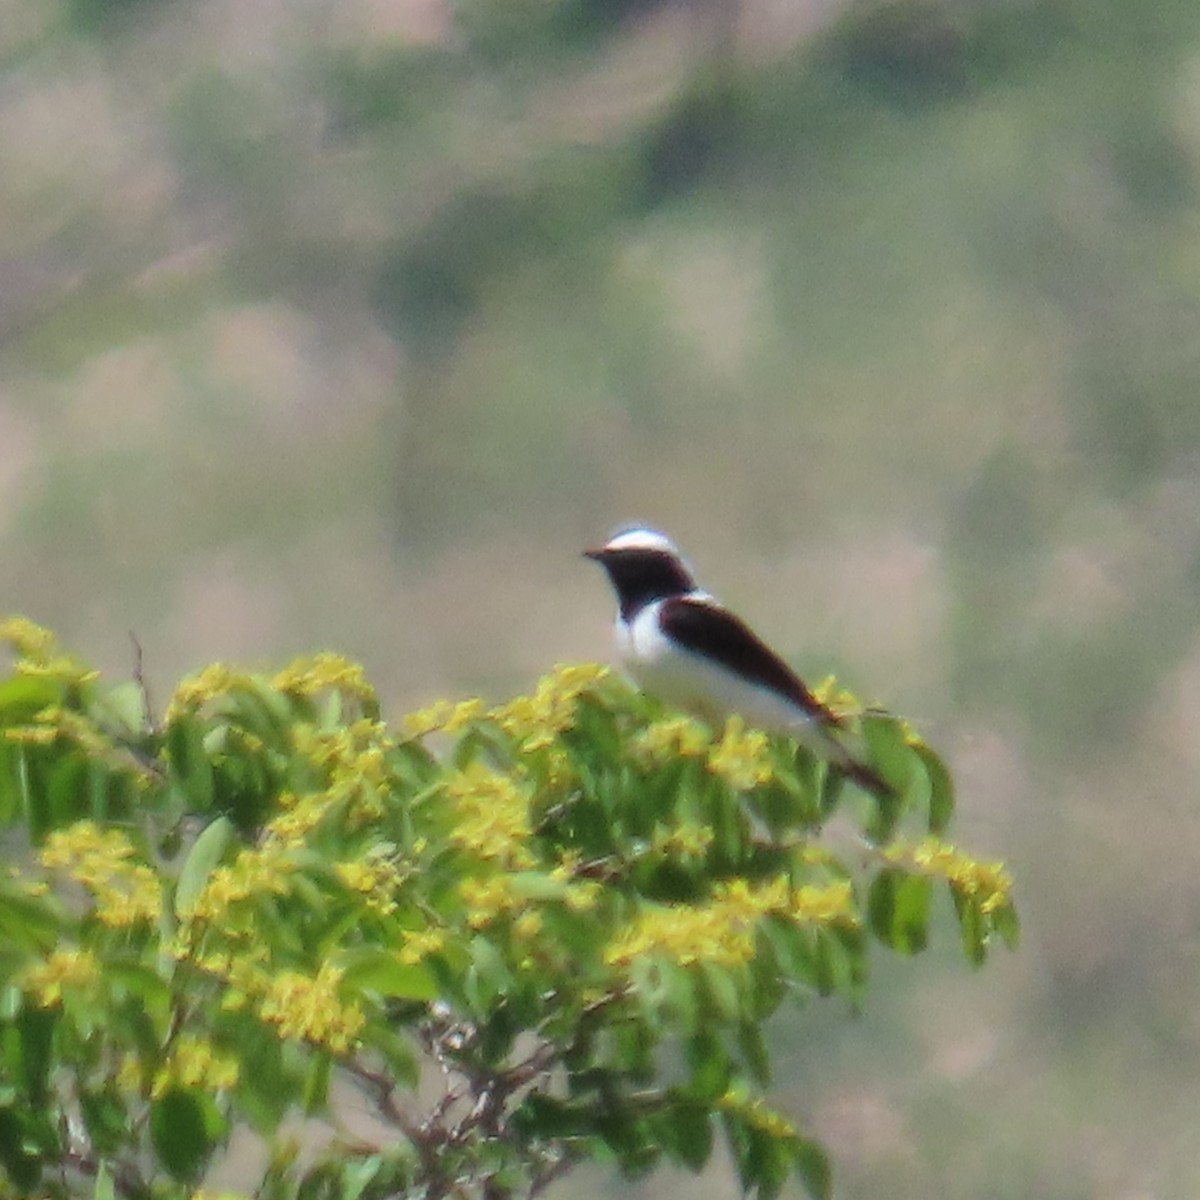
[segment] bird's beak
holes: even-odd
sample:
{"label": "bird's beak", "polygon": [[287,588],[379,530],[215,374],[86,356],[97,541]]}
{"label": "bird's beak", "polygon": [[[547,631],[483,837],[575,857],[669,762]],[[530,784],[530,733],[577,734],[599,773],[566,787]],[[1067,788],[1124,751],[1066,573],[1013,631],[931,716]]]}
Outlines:
{"label": "bird's beak", "polygon": [[606,551],[602,548],[588,548],[583,551],[583,557],[596,561],[602,561]]}

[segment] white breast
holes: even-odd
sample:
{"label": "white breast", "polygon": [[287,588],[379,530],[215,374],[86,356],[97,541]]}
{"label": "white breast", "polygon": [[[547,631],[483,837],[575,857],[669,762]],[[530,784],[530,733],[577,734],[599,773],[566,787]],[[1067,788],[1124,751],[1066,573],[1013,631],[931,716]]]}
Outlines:
{"label": "white breast", "polygon": [[658,618],[662,600],[644,606],[630,621],[616,620],[616,641],[618,652],[638,686],[669,705],[693,712],[713,722],[721,722],[729,715],[739,713],[750,726],[771,730],[785,730],[797,738],[816,729],[810,714],[775,692],[746,681],[722,665],[676,645],[662,633]]}

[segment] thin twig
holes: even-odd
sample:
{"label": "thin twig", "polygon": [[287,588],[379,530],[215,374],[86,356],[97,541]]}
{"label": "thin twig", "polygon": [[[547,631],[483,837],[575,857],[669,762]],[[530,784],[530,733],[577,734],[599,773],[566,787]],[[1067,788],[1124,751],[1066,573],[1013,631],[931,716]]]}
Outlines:
{"label": "thin twig", "polygon": [[143,716],[147,731],[156,735],[159,731],[156,715],[156,710],[152,702],[149,686],[144,673],[144,661],[143,648],[135,633],[130,629],[129,636],[134,652],[134,665],[133,678],[139,689],[143,705]]}

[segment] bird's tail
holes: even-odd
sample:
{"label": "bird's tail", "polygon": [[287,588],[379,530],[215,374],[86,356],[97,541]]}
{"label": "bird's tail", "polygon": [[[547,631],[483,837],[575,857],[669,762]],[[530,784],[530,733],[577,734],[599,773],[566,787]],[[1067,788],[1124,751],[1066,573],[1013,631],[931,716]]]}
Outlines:
{"label": "bird's tail", "polygon": [[844,775],[861,788],[880,799],[890,799],[895,797],[896,789],[871,767],[848,756],[843,762],[834,764]]}
{"label": "bird's tail", "polygon": [[863,790],[880,799],[889,799],[896,797],[896,789],[889,783],[872,767],[855,756],[833,737],[827,734],[823,739],[830,764],[843,775]]}

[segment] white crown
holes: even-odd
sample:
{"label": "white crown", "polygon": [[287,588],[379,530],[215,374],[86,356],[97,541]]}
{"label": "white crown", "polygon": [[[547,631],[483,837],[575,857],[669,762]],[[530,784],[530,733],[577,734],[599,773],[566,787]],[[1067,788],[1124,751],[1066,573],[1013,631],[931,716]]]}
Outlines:
{"label": "white crown", "polygon": [[640,527],[636,527],[622,530],[611,538],[605,546],[605,550],[648,550],[665,552],[679,558],[679,550],[667,536],[656,530]]}

